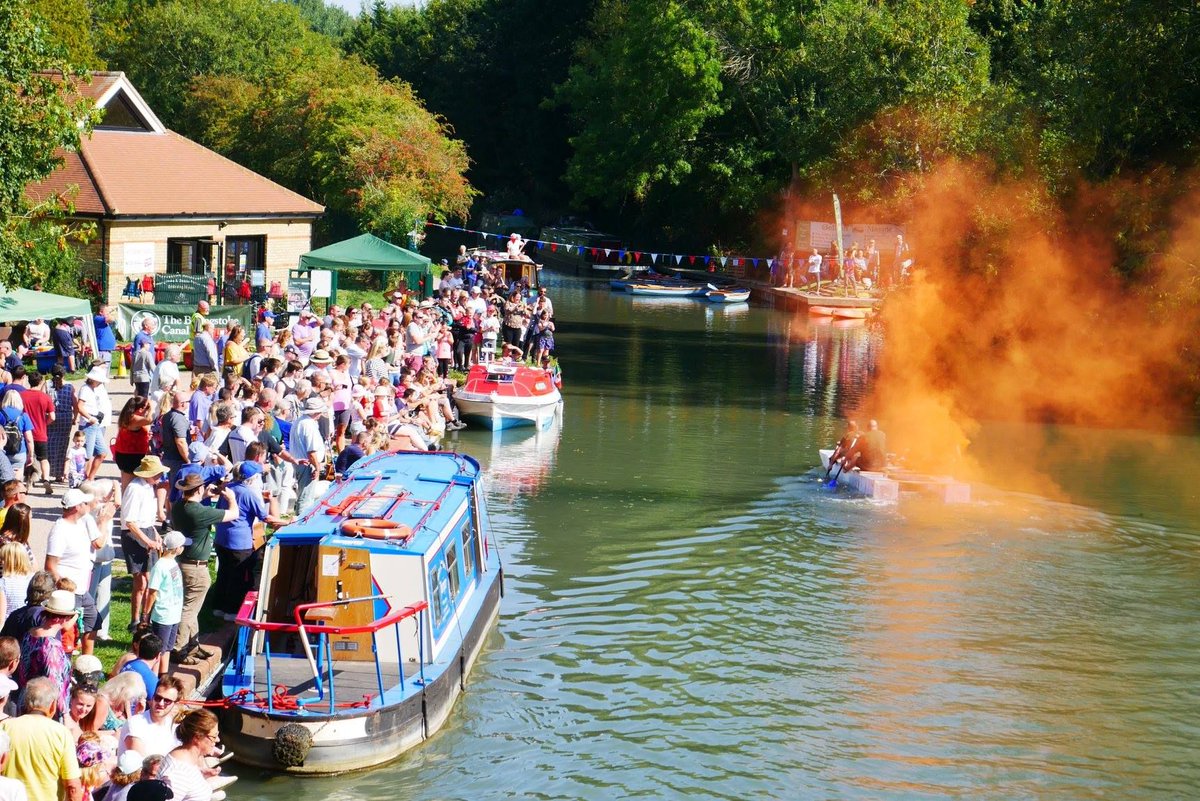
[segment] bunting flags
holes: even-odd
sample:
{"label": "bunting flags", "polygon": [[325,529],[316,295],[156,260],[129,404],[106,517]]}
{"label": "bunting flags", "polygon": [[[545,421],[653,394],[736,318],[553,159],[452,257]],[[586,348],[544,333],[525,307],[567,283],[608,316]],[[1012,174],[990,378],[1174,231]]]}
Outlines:
{"label": "bunting flags", "polygon": [[[689,265],[695,266],[698,260],[709,270],[715,261],[723,268],[731,262],[734,267],[751,265],[757,269],[760,262],[773,269],[784,264],[783,260],[772,257],[716,256],[692,254],[670,254],[666,253],[592,247],[546,240],[528,239],[525,243],[534,243],[539,251],[548,246],[552,252],[557,252],[561,247],[567,254],[582,256],[586,251],[593,259],[599,258],[601,251],[606,258],[616,253],[620,262],[632,264],[642,263],[642,256],[648,256],[651,264],[656,266],[660,258],[668,265],[673,257],[676,266],[681,265],[684,259],[688,260]],[[426,221],[425,226],[460,232],[503,241],[510,237],[504,234],[484,231]]]}

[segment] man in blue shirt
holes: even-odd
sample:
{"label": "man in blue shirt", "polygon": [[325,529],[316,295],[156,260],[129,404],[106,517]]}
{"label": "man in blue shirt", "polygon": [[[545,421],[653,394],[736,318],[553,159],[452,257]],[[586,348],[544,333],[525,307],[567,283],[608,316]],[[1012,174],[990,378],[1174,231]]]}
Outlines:
{"label": "man in blue shirt", "polygon": [[209,414],[215,398],[217,387],[217,380],[215,374],[207,374],[200,378],[198,386],[192,394],[189,403],[188,419],[192,426],[193,434],[193,439],[202,439],[207,436],[209,425]]}
{"label": "man in blue shirt", "polygon": [[[245,595],[253,587],[257,556],[254,546],[253,530],[256,523],[262,522],[277,526],[285,523],[271,512],[260,490],[263,465],[257,460],[247,460],[238,464],[233,471],[233,482],[228,486],[233,493],[240,514],[234,521],[218,523],[214,543],[218,558],[218,568],[214,590],[214,615],[225,620],[234,619]],[[218,502],[218,508],[229,509],[229,501],[223,497]]]}
{"label": "man in blue shirt", "polygon": [[257,343],[263,340],[271,340],[275,337],[273,329],[275,318],[275,314],[269,310],[264,310],[261,314],[260,320],[257,325],[255,331],[255,342]]}
{"label": "man in blue shirt", "polygon": [[97,359],[107,365],[111,365],[112,352],[116,349],[116,337],[112,327],[113,317],[112,307],[108,304],[101,304],[96,315],[94,315],[94,324],[97,341]]}
{"label": "man in blue shirt", "polygon": [[137,658],[130,661],[119,671],[120,673],[135,672],[141,677],[146,688],[147,699],[153,696],[158,684],[158,669],[159,657],[162,650],[162,640],[156,635],[152,633],[146,633],[134,643],[134,649],[137,654]]}
{"label": "man in blue shirt", "polygon": [[[180,467],[175,476],[176,482],[181,481],[188,475],[192,473],[199,474],[204,484],[211,485],[223,480],[228,472],[226,467],[222,465],[204,465],[210,454],[210,450],[205,443],[197,441],[189,444],[188,449],[189,462]],[[172,485],[168,497],[168,502],[173,504],[182,498],[182,493]],[[224,460],[218,453],[216,458]]]}
{"label": "man in blue shirt", "polygon": [[58,359],[66,372],[74,372],[76,368],[75,360],[76,350],[74,340],[74,319],[64,319],[57,322],[51,336],[56,349]]}

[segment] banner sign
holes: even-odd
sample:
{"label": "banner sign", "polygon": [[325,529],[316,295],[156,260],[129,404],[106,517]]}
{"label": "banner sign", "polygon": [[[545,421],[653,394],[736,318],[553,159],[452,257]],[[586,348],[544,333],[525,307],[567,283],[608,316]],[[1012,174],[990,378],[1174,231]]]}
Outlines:
{"label": "banner sign", "polygon": [[195,305],[198,301],[209,297],[208,277],[178,273],[166,273],[156,275],[154,279],[154,298],[157,303],[168,305]]}
{"label": "banner sign", "polygon": [[[141,304],[119,303],[116,323],[118,334],[128,343],[141,328],[144,319],[149,318],[151,322],[151,332],[156,342],[188,342],[190,319],[195,310],[194,306],[163,304]],[[213,306],[208,317],[218,331],[226,330],[235,323],[252,333],[253,307],[247,306]]]}
{"label": "banner sign", "polygon": [[[904,234],[904,227],[886,224],[851,224],[843,226],[843,235],[846,246],[851,247],[856,244],[865,249],[871,240],[875,240],[877,248],[881,253],[894,246],[896,234]],[[837,240],[838,228],[836,223],[809,222],[798,225],[796,249],[800,251],[816,247],[823,251],[830,250]],[[807,231],[809,235],[806,242],[804,236]]]}
{"label": "banner sign", "polygon": [[123,247],[123,270],[125,275],[155,273],[155,243],[125,243]]}
{"label": "banner sign", "polygon": [[310,304],[310,282],[308,274],[301,276],[293,276],[288,278],[288,312],[297,313]]}

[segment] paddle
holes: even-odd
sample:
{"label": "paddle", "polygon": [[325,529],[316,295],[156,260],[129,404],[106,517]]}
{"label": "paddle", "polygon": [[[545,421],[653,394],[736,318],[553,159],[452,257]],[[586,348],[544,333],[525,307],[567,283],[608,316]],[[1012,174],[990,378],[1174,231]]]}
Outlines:
{"label": "paddle", "polygon": [[709,290],[714,291],[719,291],[717,287],[711,283],[707,283],[706,286]]}
{"label": "paddle", "polygon": [[827,488],[834,489],[837,487],[837,479],[841,472],[844,465],[844,461],[838,461],[836,467],[837,468],[832,477],[827,484]]}

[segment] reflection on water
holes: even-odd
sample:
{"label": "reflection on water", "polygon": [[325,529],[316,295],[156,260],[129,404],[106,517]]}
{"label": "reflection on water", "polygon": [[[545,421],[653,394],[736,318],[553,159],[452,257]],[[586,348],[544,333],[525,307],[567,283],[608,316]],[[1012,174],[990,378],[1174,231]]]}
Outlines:
{"label": "reflection on water", "polygon": [[[1139,437],[1092,431],[1115,448],[1076,448],[1076,462],[1055,451],[1055,466],[1090,505],[1071,505],[981,486],[972,505],[951,507],[920,500],[887,507],[827,491],[814,479],[815,449],[838,431],[838,415],[861,400],[883,343],[869,327],[832,327],[758,308],[731,314],[699,303],[646,305],[569,281],[553,289],[565,362],[565,423],[547,439],[501,439],[466,431],[459,444],[488,465],[490,506],[507,573],[502,621],[448,725],[435,739],[385,769],[328,780],[243,777],[238,797],[367,799],[860,798],[1178,798],[1194,796],[1200,769],[1193,755],[1200,679],[1194,644],[1200,605],[1196,527],[1158,487],[1160,458],[1189,464],[1198,451],[1193,437],[1162,438],[1139,468],[1124,459]],[[1020,428],[992,426],[979,439],[989,449],[1025,443]]]}

